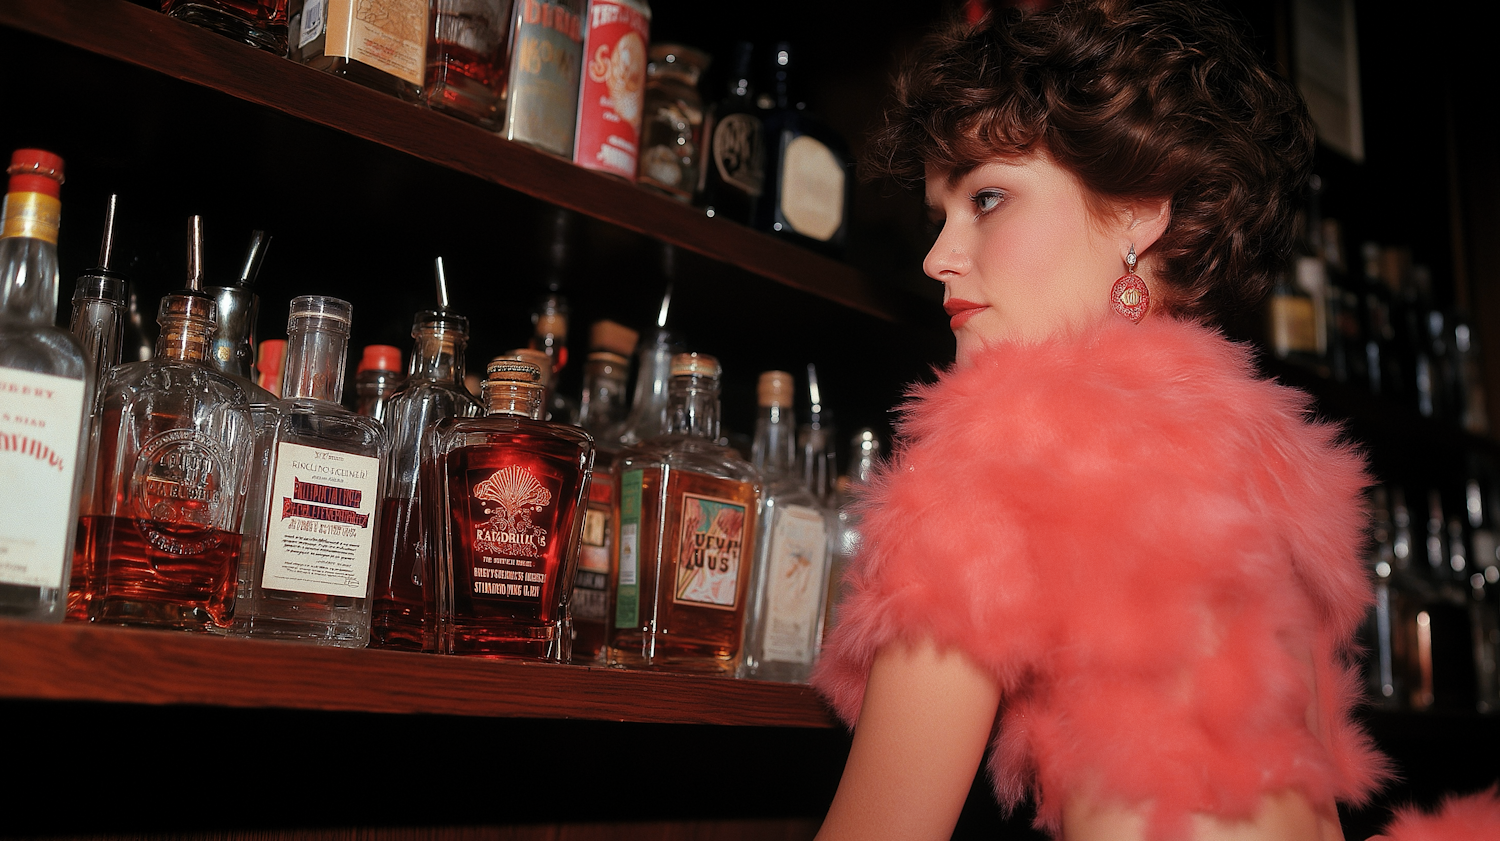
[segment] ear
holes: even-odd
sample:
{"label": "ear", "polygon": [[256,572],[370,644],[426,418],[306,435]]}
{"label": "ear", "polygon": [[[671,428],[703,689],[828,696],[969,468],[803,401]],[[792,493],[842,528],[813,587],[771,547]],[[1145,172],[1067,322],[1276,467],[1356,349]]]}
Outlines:
{"label": "ear", "polygon": [[1124,247],[1134,246],[1137,254],[1144,255],[1164,233],[1170,222],[1171,216],[1171,203],[1169,198],[1132,200],[1123,207],[1125,219],[1125,235],[1129,241]]}

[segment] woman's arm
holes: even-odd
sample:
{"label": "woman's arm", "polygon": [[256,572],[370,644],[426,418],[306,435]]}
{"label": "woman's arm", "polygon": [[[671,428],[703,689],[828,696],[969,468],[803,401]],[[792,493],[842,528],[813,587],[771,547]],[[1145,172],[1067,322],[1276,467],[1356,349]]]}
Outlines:
{"label": "woman's arm", "polygon": [[999,688],[990,676],[959,651],[941,650],[928,640],[918,645],[888,645],[875,657],[848,760],[835,798],[818,836],[819,841],[891,839],[949,839],[990,739],[1000,700]]}

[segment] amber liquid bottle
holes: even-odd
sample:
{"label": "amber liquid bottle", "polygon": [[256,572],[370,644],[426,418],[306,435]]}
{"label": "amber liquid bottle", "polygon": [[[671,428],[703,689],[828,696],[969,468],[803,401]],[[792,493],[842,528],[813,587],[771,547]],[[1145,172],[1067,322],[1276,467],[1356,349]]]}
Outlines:
{"label": "amber liquid bottle", "polygon": [[423,500],[436,553],[431,606],[439,653],[569,662],[571,645],[570,602],[594,449],[591,436],[575,427],[542,420],[542,369],[529,362],[501,357],[489,363],[485,389],[488,414],[483,418],[451,418],[438,423],[424,468]]}
{"label": "amber liquid bottle", "polygon": [[753,575],[757,512],[762,491],[758,473],[733,450],[719,445],[719,365],[713,357],[688,353],[673,357],[669,433],[621,452],[617,465],[617,508],[618,561],[614,569],[615,613],[608,658],[612,665],[733,675],[740,664],[748,588]]}

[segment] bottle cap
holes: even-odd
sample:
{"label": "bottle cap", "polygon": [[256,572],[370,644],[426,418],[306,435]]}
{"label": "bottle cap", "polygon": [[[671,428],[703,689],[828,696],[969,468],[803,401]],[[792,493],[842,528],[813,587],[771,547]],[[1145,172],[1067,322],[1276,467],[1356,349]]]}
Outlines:
{"label": "bottle cap", "polygon": [[639,332],[611,320],[602,320],[594,323],[591,328],[590,344],[592,349],[610,352],[627,358],[633,353],[639,338]]}
{"label": "bottle cap", "polygon": [[291,302],[287,329],[290,336],[294,331],[315,330],[340,333],[347,336],[351,329],[352,313],[352,306],[349,302],[330,296],[307,295],[294,298]]}
{"label": "bottle cap", "polygon": [[530,361],[510,356],[501,356],[494,359],[488,364],[486,370],[488,383],[516,383],[528,385],[540,385],[542,377],[542,368]]}
{"label": "bottle cap", "polygon": [[718,360],[710,355],[690,352],[675,354],[672,358],[670,366],[670,373],[672,377],[683,376],[703,376],[717,379],[721,374],[721,370]]}
{"label": "bottle cap", "polygon": [[6,171],[10,177],[9,192],[34,192],[43,193],[55,197],[59,195],[59,187],[64,181],[64,163],[61,157],[45,150],[28,148],[16,150]]}
{"label": "bottle cap", "polygon": [[256,369],[261,375],[263,382],[267,377],[273,382],[279,383],[283,357],[285,352],[286,341],[279,339],[268,339],[260,342],[258,346],[258,358],[256,364]]}
{"label": "bottle cap", "polygon": [[759,378],[757,391],[758,403],[759,407],[787,407],[792,405],[795,383],[793,377],[790,373],[782,371],[768,371],[762,373]]}
{"label": "bottle cap", "polygon": [[381,371],[399,371],[401,367],[401,352],[399,348],[388,345],[366,345],[363,349],[360,361],[357,366],[356,373],[361,373],[368,370]]}

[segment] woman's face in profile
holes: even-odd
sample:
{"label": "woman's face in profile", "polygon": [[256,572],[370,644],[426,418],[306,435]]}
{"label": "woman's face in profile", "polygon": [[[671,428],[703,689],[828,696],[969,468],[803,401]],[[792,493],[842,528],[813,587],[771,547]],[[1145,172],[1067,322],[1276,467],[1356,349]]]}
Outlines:
{"label": "woman's face in profile", "polygon": [[1124,273],[1124,256],[1130,242],[1106,220],[1099,220],[1087,205],[1085,189],[1076,177],[1043,154],[989,161],[950,181],[948,172],[929,167],[926,177],[926,201],[932,221],[942,228],[924,263],[924,273],[944,284],[944,305],[957,341],[957,359],[962,364],[989,344],[1008,341],[1037,342],[1080,327],[1087,328],[1111,316],[1109,294],[1115,280]]}

